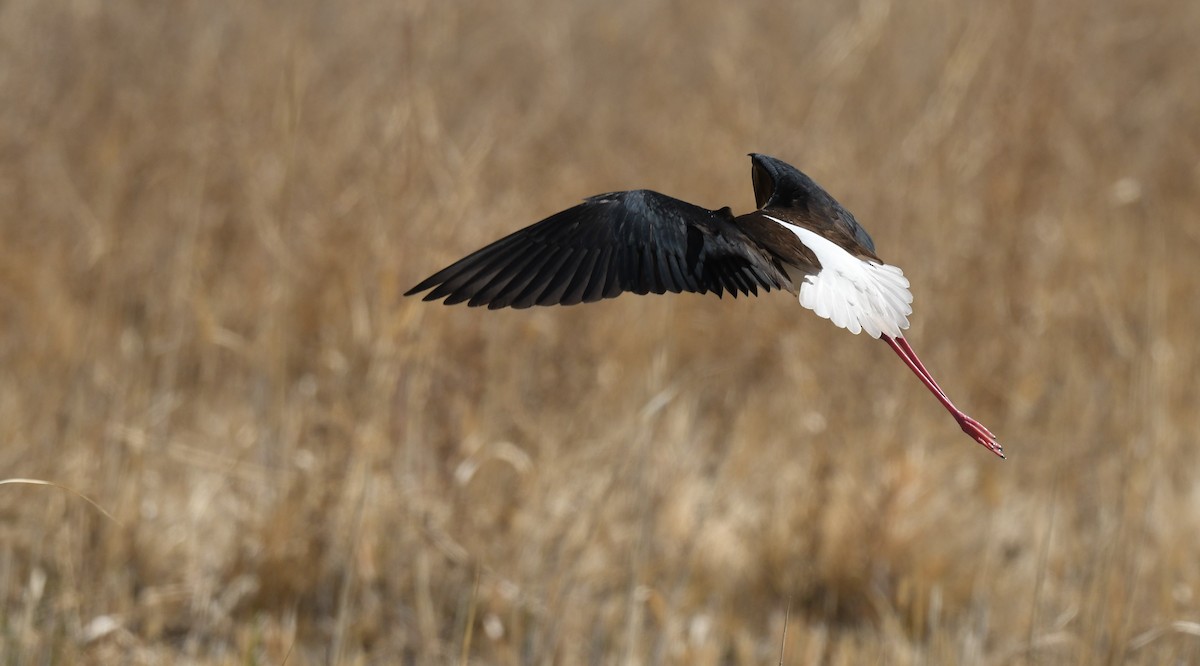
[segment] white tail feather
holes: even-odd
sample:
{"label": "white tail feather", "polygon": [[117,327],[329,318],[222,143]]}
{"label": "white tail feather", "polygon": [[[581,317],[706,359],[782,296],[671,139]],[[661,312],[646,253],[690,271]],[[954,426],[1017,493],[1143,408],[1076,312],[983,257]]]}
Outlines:
{"label": "white tail feather", "polygon": [[822,267],[816,274],[804,274],[799,282],[799,304],[854,334],[864,331],[877,340],[882,334],[897,338],[909,325],[907,316],[912,313],[911,305],[913,298],[908,288],[909,282],[898,267],[857,258],[827,239],[807,229],[771,218],[793,232],[816,256]]}

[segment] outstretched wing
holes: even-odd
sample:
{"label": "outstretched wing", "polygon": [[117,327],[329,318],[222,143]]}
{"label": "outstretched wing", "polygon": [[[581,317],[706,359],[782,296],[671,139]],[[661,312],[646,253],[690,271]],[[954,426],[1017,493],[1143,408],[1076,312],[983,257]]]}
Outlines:
{"label": "outstretched wing", "polygon": [[761,210],[768,211],[783,209],[789,211],[791,217],[799,216],[824,222],[829,234],[839,234],[854,240],[859,254],[876,260],[874,241],[849,211],[807,175],[791,165],[770,156],[752,153],[752,178],[756,201]]}
{"label": "outstretched wing", "polygon": [[568,305],[612,298],[629,291],[638,294],[674,292],[757,294],[757,288],[792,288],[780,263],[738,229],[728,208],[713,211],[645,189],[599,195],[501,239],[439,271],[407,292],[407,296],[430,290],[423,300],[445,299],[444,304],[466,303],[471,306],[526,308],[535,305]]}

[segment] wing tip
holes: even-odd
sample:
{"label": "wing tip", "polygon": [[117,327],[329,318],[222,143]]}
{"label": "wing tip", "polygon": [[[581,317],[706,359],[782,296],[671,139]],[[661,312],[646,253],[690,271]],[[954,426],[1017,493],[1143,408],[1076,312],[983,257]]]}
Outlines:
{"label": "wing tip", "polygon": [[428,283],[428,281],[424,281],[409,289],[403,293],[402,297],[411,297],[417,295],[430,289],[436,285],[436,283]]}

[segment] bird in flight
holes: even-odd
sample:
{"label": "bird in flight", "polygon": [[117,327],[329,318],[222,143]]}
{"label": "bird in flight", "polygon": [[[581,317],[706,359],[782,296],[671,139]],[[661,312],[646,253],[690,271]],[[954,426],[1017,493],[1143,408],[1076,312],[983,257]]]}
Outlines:
{"label": "bird in flight", "polygon": [[991,431],[953,405],[904,337],[913,298],[901,269],[883,262],[876,254],[874,242],[849,211],[804,173],[783,161],[761,154],[751,154],[753,187],[758,210],[735,217],[728,207],[713,211],[649,190],[622,191],[598,195],[505,237],[440,270],[408,291],[406,297],[428,291],[423,300],[474,306],[525,308],[535,305],[570,305],[612,298],[627,292],[638,294],[680,292],[757,295],[759,288],[786,290],[797,296],[800,304],[839,327],[885,341],[974,440],[1003,459],[1003,449]]}

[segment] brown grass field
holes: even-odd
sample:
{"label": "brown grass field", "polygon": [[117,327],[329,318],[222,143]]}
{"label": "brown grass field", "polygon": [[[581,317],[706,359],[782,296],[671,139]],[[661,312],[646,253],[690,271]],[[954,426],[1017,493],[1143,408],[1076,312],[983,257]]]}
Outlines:
{"label": "brown grass field", "polygon": [[[0,664],[776,664],[869,664],[1184,664],[1200,662],[1200,71],[1200,3],[1187,0],[1018,2],[569,2],[8,0],[0,15],[0,479],[37,478],[61,485],[0,484]],[[484,243],[602,191],[647,187],[710,207],[753,208],[748,151],[773,153],[814,175],[870,229],[884,258],[905,268],[917,299],[910,339],[955,400],[1000,435],[1010,459],[1001,462],[970,441],[884,345],[836,329],[777,292],[757,299],[631,296],[583,307],[491,312],[401,298],[408,286]]]}

